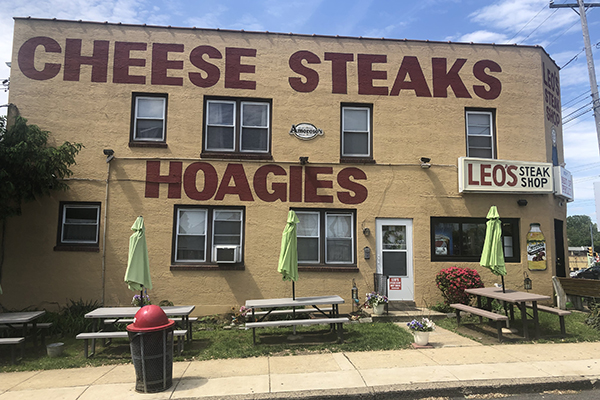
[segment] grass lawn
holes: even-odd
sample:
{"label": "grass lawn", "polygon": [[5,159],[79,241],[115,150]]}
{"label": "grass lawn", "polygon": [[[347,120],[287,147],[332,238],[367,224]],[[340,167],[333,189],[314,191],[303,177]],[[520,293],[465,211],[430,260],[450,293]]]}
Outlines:
{"label": "grass lawn", "polygon": [[[228,329],[225,325],[217,323],[199,324],[195,325],[192,344],[186,342],[184,354],[174,356],[175,361],[233,358],[303,354],[318,352],[363,351],[401,349],[410,347],[413,340],[412,335],[402,328],[392,323],[353,323],[344,325],[344,343],[338,345],[335,332],[329,332],[327,326],[297,327],[298,340],[288,340],[288,336],[293,334],[292,328],[273,328],[257,329],[257,346],[252,344],[252,330],[245,330],[235,327]],[[72,368],[130,363],[131,359],[129,344],[127,339],[113,340],[111,346],[103,347],[100,339],[96,345],[96,355],[88,359],[83,357],[83,340],[77,340],[73,337],[66,338],[48,337],[46,343],[62,342],[66,345],[62,356],[54,358],[47,357],[45,348],[34,349],[28,344],[25,353],[25,357],[15,365],[10,365],[10,349],[5,346],[0,346],[0,372],[37,370],[46,369]]]}
{"label": "grass lawn", "polygon": [[[252,344],[252,330],[246,330],[228,326],[228,320],[216,317],[206,318],[194,325],[193,342],[185,344],[185,352],[181,355],[175,355],[175,361],[254,357],[259,356],[279,356],[325,352],[387,350],[411,348],[412,336],[409,332],[393,323],[353,323],[344,325],[344,343],[340,344],[336,343],[336,335],[323,326],[297,327],[297,340],[290,339],[293,333],[292,328],[274,328],[256,329],[258,341],[256,346]],[[28,344],[24,358],[15,365],[10,365],[10,347],[0,345],[0,372],[69,368],[130,363],[131,358],[128,339],[113,340],[111,346],[103,347],[100,340],[97,344],[95,356],[86,360],[83,355],[83,341],[75,339],[73,334],[66,337],[53,336],[47,339],[46,343],[61,342],[65,343],[65,349],[62,356],[55,358],[47,357],[45,348],[34,349]],[[541,336],[537,343],[600,341],[600,331],[592,328],[584,323],[589,314],[574,311],[571,315],[565,317],[567,337],[561,338],[558,317],[544,312],[540,312]],[[498,345],[495,323],[479,323],[478,317],[461,319],[461,326],[457,328],[455,317],[435,321],[437,325],[485,344]],[[515,322],[510,325],[518,330],[518,334],[505,334],[505,343],[527,343],[521,336],[522,330],[519,311],[515,309]]]}

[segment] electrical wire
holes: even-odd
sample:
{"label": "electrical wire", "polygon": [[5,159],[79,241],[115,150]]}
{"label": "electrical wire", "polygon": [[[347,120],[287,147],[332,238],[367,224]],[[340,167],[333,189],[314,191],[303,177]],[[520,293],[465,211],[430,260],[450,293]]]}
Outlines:
{"label": "electrical wire", "polygon": [[577,107],[579,107],[579,103],[580,104],[584,102],[588,102],[585,104],[592,102],[589,98],[583,98],[579,100],[571,105],[567,107],[563,107],[562,106],[561,111],[563,115],[563,118],[565,118],[565,114],[569,113],[572,110]]}
{"label": "electrical wire", "polygon": [[[573,26],[577,25],[581,21],[577,20],[575,22],[564,31],[560,34],[551,42],[546,46],[545,47],[546,49],[556,42],[560,37],[570,30]],[[588,12],[587,14],[589,14]]]}
{"label": "electrical wire", "polygon": [[575,173],[595,168],[600,167],[600,162],[596,162],[596,163],[587,164],[572,168],[568,170],[572,173]]}
{"label": "electrical wire", "polygon": [[566,102],[562,104],[562,108],[564,109],[568,104],[577,99],[586,95],[589,95],[591,91],[591,89],[585,92]]}
{"label": "electrical wire", "polygon": [[534,33],[550,18],[559,10],[557,9],[555,9],[552,13],[533,30],[528,36],[524,38],[521,42],[522,43],[526,40]]}
{"label": "electrical wire", "polygon": [[532,18],[516,33],[511,38],[506,41],[506,43],[511,43],[509,42],[513,39],[527,27],[540,13],[546,9],[546,5],[545,4],[536,15]]}
{"label": "electrical wire", "polygon": [[586,110],[566,121],[564,121],[562,122],[563,126],[576,119],[592,111],[594,109],[590,108]]}
{"label": "electrical wire", "polygon": [[572,115],[579,112],[580,111],[586,107],[591,105],[594,102],[590,101],[583,106],[579,108],[564,116],[563,115],[563,120],[567,119]]}

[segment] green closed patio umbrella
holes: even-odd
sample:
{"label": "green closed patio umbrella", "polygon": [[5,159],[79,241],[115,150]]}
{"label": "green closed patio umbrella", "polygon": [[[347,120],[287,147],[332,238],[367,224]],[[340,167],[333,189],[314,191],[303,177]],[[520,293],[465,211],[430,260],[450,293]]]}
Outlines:
{"label": "green closed patio umbrella", "polygon": [[278,266],[278,272],[282,274],[282,279],[285,281],[292,281],[292,286],[293,298],[295,301],[295,282],[298,278],[298,265],[297,242],[297,224],[300,222],[296,214],[293,210],[290,210],[288,214],[287,223],[282,234],[281,248]]}
{"label": "green closed patio umbrella", "polygon": [[486,232],[480,263],[481,266],[488,268],[496,275],[501,276],[503,293],[505,292],[504,277],[507,273],[505,266],[504,254],[502,240],[502,229],[501,222],[499,218],[499,214],[496,206],[491,206],[491,207],[487,215]]}
{"label": "green closed patio umbrella", "polygon": [[127,268],[124,280],[128,285],[129,289],[135,291],[140,291],[141,303],[143,307],[143,289],[152,289],[152,284],[150,274],[149,260],[143,216],[139,216],[136,220],[131,228],[135,232],[130,236],[129,243],[129,251]]}

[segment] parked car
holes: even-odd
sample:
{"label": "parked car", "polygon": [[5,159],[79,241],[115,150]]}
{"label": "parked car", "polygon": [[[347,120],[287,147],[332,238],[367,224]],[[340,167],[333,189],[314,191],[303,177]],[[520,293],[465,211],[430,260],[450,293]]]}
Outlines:
{"label": "parked car", "polygon": [[572,278],[589,279],[593,279],[600,280],[600,265],[595,265],[593,266],[583,270],[578,271],[578,273]]}

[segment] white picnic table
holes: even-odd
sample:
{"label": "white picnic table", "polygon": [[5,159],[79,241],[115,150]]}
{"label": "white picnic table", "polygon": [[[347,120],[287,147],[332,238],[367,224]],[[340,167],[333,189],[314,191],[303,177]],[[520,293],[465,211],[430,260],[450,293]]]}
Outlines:
{"label": "white picnic table", "polygon": [[[85,313],[85,318],[90,318],[94,319],[92,328],[92,332],[98,332],[98,322],[107,319],[116,319],[117,321],[121,319],[129,319],[134,318],[140,307],[100,307],[86,314]],[[183,324],[188,331],[187,336],[188,342],[192,341],[192,331],[189,322],[189,316],[195,308],[194,304],[184,306],[165,306],[161,307],[167,316],[177,317],[181,317]]]}
{"label": "white picnic table", "polygon": [[13,330],[17,330],[22,329],[22,336],[26,338],[29,325],[32,327],[34,347],[37,347],[37,319],[44,315],[45,311],[40,311],[14,312],[0,313],[0,325],[4,325]]}
{"label": "white picnic table", "polygon": [[[284,308],[289,308],[294,319],[296,315],[296,309],[312,308],[326,317],[322,321],[324,322],[331,319],[337,327],[339,337],[341,338],[341,322],[339,316],[339,304],[344,304],[344,299],[337,295],[329,295],[325,296],[302,297],[292,298],[255,299],[246,301],[245,307],[252,310],[252,320],[255,321],[246,325],[253,328],[253,342],[256,344],[255,327],[263,325],[268,326],[270,322],[263,322],[275,309]],[[256,317],[256,309],[263,309],[267,310],[257,322]],[[304,320],[297,320],[295,324],[293,319],[292,321],[286,321],[286,324],[295,325],[305,325]],[[328,314],[320,308],[325,305],[332,305]],[[273,326],[282,325],[280,324],[274,324]]]}

